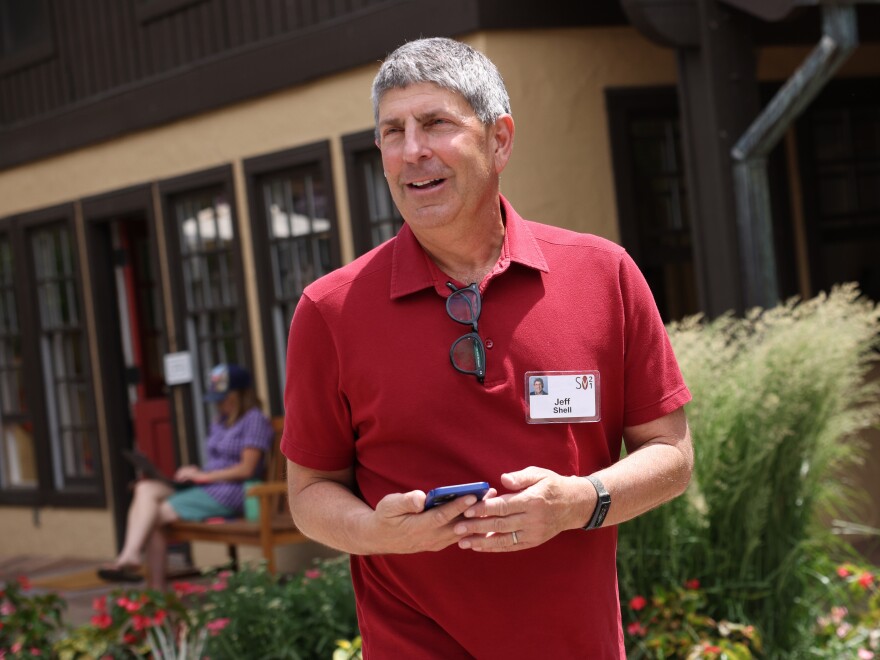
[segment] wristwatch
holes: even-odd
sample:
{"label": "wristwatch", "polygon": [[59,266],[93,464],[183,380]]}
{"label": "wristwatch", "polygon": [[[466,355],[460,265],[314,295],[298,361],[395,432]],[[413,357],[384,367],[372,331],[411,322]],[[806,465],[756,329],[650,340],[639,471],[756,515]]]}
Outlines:
{"label": "wristwatch", "polygon": [[610,507],[611,501],[611,496],[599,479],[592,475],[584,477],[595,487],[598,497],[596,505],[590,520],[584,525],[582,529],[587,530],[599,528],[603,523]]}

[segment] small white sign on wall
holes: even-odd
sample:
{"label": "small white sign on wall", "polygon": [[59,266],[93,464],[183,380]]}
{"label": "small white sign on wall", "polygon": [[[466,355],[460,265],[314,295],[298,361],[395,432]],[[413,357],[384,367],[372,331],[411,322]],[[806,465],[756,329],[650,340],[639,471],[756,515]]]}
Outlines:
{"label": "small white sign on wall", "polygon": [[193,382],[193,371],[191,354],[188,352],[178,352],[164,355],[164,368],[166,384],[170,386]]}

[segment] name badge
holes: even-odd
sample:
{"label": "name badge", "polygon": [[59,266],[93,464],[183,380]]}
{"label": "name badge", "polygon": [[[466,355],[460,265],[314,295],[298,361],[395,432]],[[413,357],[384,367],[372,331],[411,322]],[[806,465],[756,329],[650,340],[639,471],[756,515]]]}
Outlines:
{"label": "name badge", "polygon": [[531,371],[525,373],[526,419],[527,423],[579,423],[600,421],[600,380],[598,371],[559,371],[543,372]]}

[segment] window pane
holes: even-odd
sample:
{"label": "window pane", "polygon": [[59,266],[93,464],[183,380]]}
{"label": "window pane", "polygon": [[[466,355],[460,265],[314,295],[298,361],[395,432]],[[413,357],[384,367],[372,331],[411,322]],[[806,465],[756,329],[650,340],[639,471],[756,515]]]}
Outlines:
{"label": "window pane", "polygon": [[[180,243],[185,304],[187,341],[195,359],[194,373],[206,375],[214,365],[224,361],[246,365],[241,304],[244,297],[238,289],[238,275],[234,252],[236,237],[231,207],[222,189],[218,188],[188,193],[173,197],[172,208]],[[204,437],[212,410],[201,399],[201,382],[194,382],[193,390],[196,430],[200,437]]]}
{"label": "window pane", "polygon": [[22,377],[23,367],[21,338],[18,322],[17,300],[13,282],[14,256],[8,236],[0,236],[0,488],[7,490],[35,489],[37,485],[37,474],[32,422],[28,410]]}
{"label": "window pane", "polygon": [[29,237],[35,266],[35,276],[39,302],[39,334],[41,361],[46,392],[47,418],[55,477],[55,487],[60,490],[71,487],[71,481],[96,477],[95,449],[96,431],[91,411],[91,384],[89,380],[84,330],[81,326],[78,309],[79,285],[75,272],[74,242],[65,224],[36,229]]}

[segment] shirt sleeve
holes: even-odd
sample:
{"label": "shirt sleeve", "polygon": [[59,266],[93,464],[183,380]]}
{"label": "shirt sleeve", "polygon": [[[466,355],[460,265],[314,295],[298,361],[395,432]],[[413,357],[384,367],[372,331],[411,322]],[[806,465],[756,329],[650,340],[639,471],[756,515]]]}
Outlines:
{"label": "shirt sleeve", "polygon": [[353,430],[349,405],[340,381],[339,354],[332,331],[314,301],[304,294],[297,305],[289,332],[286,368],[285,403],[285,422],[281,445],[282,453],[293,462],[311,469],[329,471],[351,468],[355,459]]}
{"label": "shirt sleeve", "polygon": [[647,282],[630,256],[625,253],[620,264],[620,284],[625,316],[625,335],[624,376],[625,398],[624,426],[632,426],[649,422],[669,414],[687,403],[691,398],[679,368],[667,333]]}

